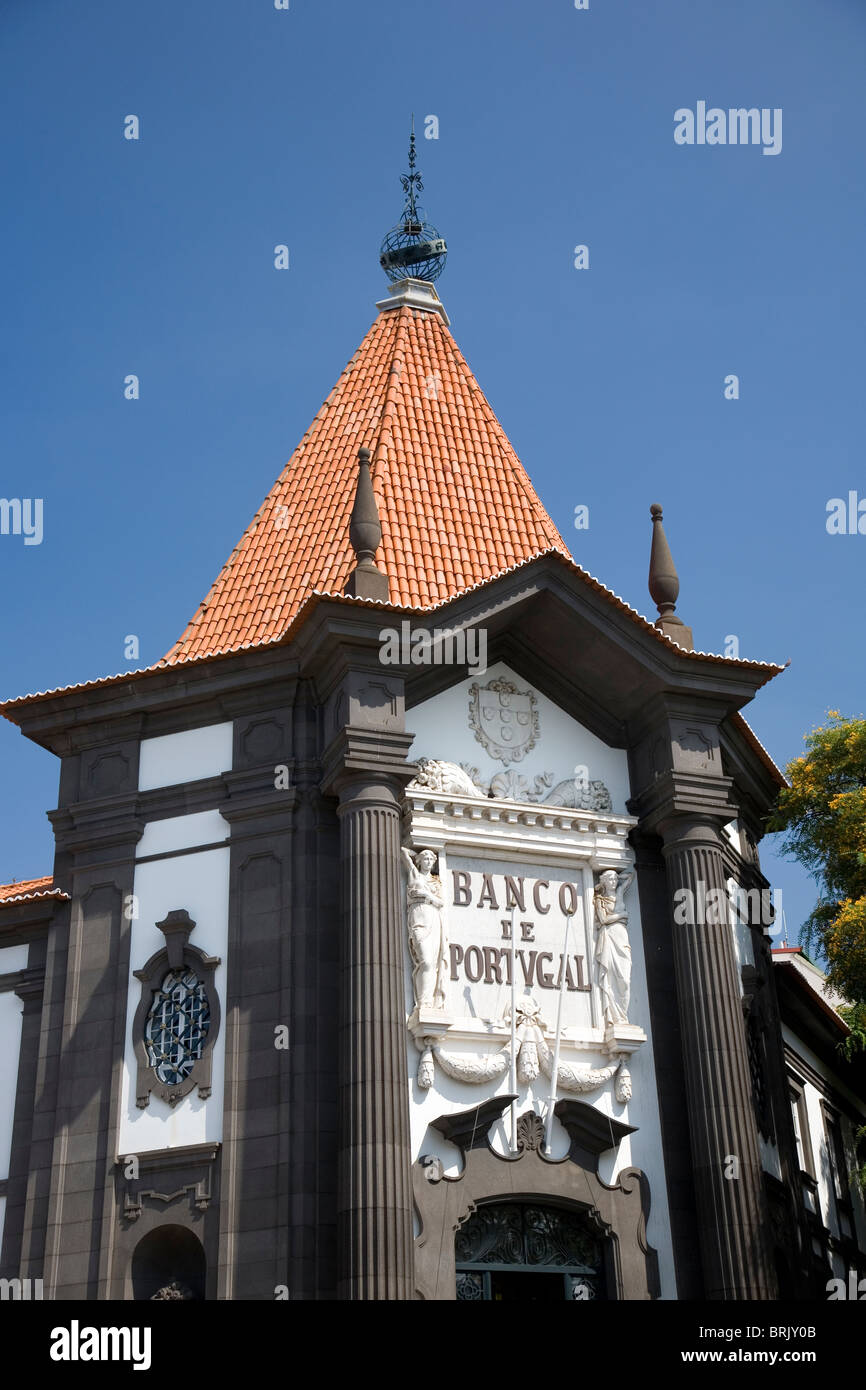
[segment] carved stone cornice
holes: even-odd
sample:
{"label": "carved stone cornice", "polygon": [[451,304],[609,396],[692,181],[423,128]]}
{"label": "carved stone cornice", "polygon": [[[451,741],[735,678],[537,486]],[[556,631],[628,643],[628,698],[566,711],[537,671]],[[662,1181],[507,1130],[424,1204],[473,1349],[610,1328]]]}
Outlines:
{"label": "carved stone cornice", "polygon": [[[106,718],[102,711],[97,714],[91,708],[91,718],[86,722],[80,720],[80,708],[71,721],[61,715],[64,694],[68,700],[77,693],[75,687],[70,691],[60,691],[53,697],[37,701],[12,716],[25,735],[62,758],[84,753],[101,748],[108,748],[124,740],[136,741],[141,738],[144,727],[144,714],[140,709]],[[123,687],[123,693],[128,695],[129,685]],[[94,698],[92,692],[88,692],[92,703]]]}
{"label": "carved stone cornice", "polygon": [[[140,1173],[171,1171],[184,1168],[196,1168],[203,1164],[211,1164],[219,1153],[221,1146],[220,1142],[213,1141],[203,1143],[141,1153],[136,1155]],[[115,1164],[122,1167],[128,1160],[127,1155],[115,1155]]]}
{"label": "carved stone cornice", "polygon": [[204,778],[198,780],[137,792],[135,811],[145,822],[216,809],[228,793],[225,774]]}
{"label": "carved stone cornice", "polygon": [[552,859],[585,860],[595,869],[624,865],[627,861],[627,836],[637,822],[633,817],[547,805],[543,803],[523,803],[497,798],[471,797],[440,793],[410,787],[405,794],[405,825],[414,842],[419,844],[460,846],[467,854],[474,850],[484,853],[496,848],[504,854],[519,854],[520,858],[548,862]]}
{"label": "carved stone cornice", "polygon": [[223,818],[232,825],[239,822],[277,817],[290,817],[298,798],[298,790],[292,780],[292,763],[286,763],[288,783],[286,787],[277,788],[275,784],[276,774],[273,767],[250,769],[225,774],[223,780],[229,798],[217,807]]}
{"label": "carved stone cornice", "polygon": [[45,936],[58,913],[68,910],[69,903],[68,896],[61,899],[51,896],[17,902],[0,903],[0,949],[27,944]]}
{"label": "carved stone cornice", "polygon": [[274,702],[291,702],[298,666],[287,646],[269,646],[229,654],[210,660],[189,662],[74,687],[7,706],[6,716],[28,737],[62,757],[123,738],[152,737],[181,730],[199,724],[229,719],[247,709],[260,708],[264,690]]}
{"label": "carved stone cornice", "polygon": [[48,812],[48,817],[54,829],[57,848],[73,853],[84,851],[104,850],[116,846],[134,846],[144,833],[145,820],[138,812],[138,793],[127,793],[116,796],[93,799]]}
{"label": "carved stone cornice", "polygon": [[40,1004],[44,993],[45,975],[44,969],[37,969],[25,968],[19,972],[18,983],[13,986],[15,994],[23,1001],[25,1008]]}

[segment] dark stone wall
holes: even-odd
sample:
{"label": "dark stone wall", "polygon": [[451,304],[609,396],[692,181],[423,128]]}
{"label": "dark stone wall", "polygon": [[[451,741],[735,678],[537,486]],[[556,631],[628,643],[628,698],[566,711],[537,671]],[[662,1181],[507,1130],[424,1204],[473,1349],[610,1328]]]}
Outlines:
{"label": "dark stone wall", "polygon": [[95,1298],[103,1294],[110,1235],[104,1228],[105,1209],[112,1194],[128,966],[129,924],[123,914],[124,896],[132,890],[132,865],[130,860],[116,864],[112,873],[106,865],[76,874],[76,890],[68,916],[68,942],[62,941],[64,922],[53,929],[55,951],[50,950],[38,1069],[46,1084],[37,1090],[31,1148],[31,1204],[27,1248],[28,1264],[34,1276],[41,1264],[48,1296],[58,1299]]}
{"label": "dark stone wall", "polygon": [[[408,1125],[397,809],[407,775],[404,675],[377,664],[379,612],[322,603],[289,646],[156,673],[134,685],[59,697],[33,710],[31,734],[62,757],[54,880],[74,899],[55,910],[32,961],[46,972],[40,1012],[35,978],[20,1079],[4,1260],[21,1253],[11,1276],[44,1277],[49,1297],[129,1296],[132,1253],[142,1237],[163,1224],[181,1226],[199,1239],[207,1257],[207,1297],[271,1300],[282,1285],[293,1299],[394,1296],[413,1285],[407,1241]],[[671,818],[710,811],[720,826],[737,808],[719,764],[718,722],[753,693],[750,675],[684,661],[609,609],[550,559],[455,605],[500,605],[490,623],[515,632],[532,663],[531,680],[578,719],[575,690],[584,688],[602,734],[629,748],[641,836],[635,838],[663,1141],[680,1298],[738,1295],[737,1266],[764,1263],[733,1248],[755,1234],[762,1195],[729,1212],[738,1231],[715,1285],[709,1248],[713,1213],[723,1194],[706,1177],[718,1154],[703,1157],[704,1197],[695,1196],[695,1134],[707,1105],[695,1098],[703,1085],[717,1111],[736,1110],[737,1145],[747,1154],[750,1187],[756,1187],[751,1089],[736,981],[722,935],[712,952],[672,935],[671,889],[696,877],[675,844],[659,854]],[[115,1151],[126,1018],[129,932],[122,905],[132,886],[135,846],[146,820],[217,808],[231,825],[227,997],[222,1001],[226,1064],[223,1143],[165,1157],[144,1156],[138,1180],[119,1175]],[[234,722],[233,769],[188,786],[136,792],[139,739],[224,720]],[[772,1085],[781,1086],[777,1005],[767,989]],[[375,1269],[373,1231],[392,1253],[394,1269]],[[753,1268],[748,1290],[761,1296],[770,1290],[761,1268]],[[719,980],[726,1014],[711,1038],[703,1034],[716,1017]],[[732,1056],[727,1070],[712,1059],[718,1035]],[[388,877],[373,885],[374,862],[385,857]],[[275,1047],[275,1029],[288,1028],[288,1049]],[[689,1073],[689,1059],[700,1049],[707,1064]],[[722,863],[725,847],[716,833],[712,852]],[[276,785],[276,768],[288,769],[288,785]],[[691,855],[704,878],[718,874]],[[377,1143],[388,1173],[375,1169]]]}

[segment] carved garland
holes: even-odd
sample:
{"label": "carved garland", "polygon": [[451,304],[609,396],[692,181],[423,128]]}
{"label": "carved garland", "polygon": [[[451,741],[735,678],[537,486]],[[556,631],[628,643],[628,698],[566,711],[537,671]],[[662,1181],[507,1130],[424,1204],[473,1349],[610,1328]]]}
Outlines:
{"label": "carved garland", "polygon": [[[481,1055],[461,1054],[445,1051],[434,1036],[426,1036],[421,1043],[422,1052],[417,1078],[420,1089],[431,1089],[435,1078],[434,1058],[451,1079],[472,1084],[482,1084],[502,1077],[511,1066],[512,1054],[510,1039],[498,1052]],[[543,1035],[544,1025],[539,1016],[539,1006],[531,999],[518,1006],[515,1034],[517,1054],[517,1076],[520,1083],[527,1084],[537,1079],[541,1071],[550,1080],[553,1074],[553,1055]],[[630,1074],[625,1064],[625,1054],[617,1054],[615,1060],[601,1068],[581,1068],[560,1061],[557,1070],[557,1086],[567,1093],[584,1094],[597,1089],[615,1077],[615,1095],[618,1102],[626,1104],[632,1095]]]}

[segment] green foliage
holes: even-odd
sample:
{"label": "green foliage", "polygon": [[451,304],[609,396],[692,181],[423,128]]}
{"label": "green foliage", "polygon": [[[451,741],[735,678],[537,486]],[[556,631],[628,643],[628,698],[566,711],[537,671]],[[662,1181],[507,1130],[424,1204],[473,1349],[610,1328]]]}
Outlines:
{"label": "green foliage", "polygon": [[860,1003],[852,1006],[840,1007],[838,1011],[851,1031],[849,1036],[840,1045],[840,1049],[848,1060],[852,1059],[857,1052],[866,1050],[866,1003]]}
{"label": "green foliage", "polygon": [[770,832],[783,832],[782,852],[798,860],[817,878],[820,896],[802,932],[805,944],[826,958],[828,984],[857,1006],[851,1039],[845,1040],[851,1049],[866,1045],[866,966],[866,719],[845,719],[838,711],[830,710],[827,725],[820,726],[805,738],[807,753],[788,764],[786,773],[790,786],[782,790],[766,824]]}
{"label": "green foliage", "polygon": [[[838,1011],[852,1032],[839,1046],[839,1050],[848,1060],[852,1060],[857,1053],[866,1050],[866,1003],[860,1003],[852,1006],[841,1007]],[[866,1124],[854,1130],[854,1136],[856,1167],[850,1179],[860,1187],[866,1196]]]}
{"label": "green foliage", "polygon": [[866,1124],[854,1130],[855,1154],[857,1165],[852,1176],[853,1182],[858,1183],[865,1196],[866,1194]]}

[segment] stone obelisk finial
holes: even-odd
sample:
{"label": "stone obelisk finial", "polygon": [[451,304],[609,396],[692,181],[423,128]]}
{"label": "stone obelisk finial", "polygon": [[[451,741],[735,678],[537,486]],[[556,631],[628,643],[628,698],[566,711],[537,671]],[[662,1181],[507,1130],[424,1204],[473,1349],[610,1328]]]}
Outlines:
{"label": "stone obelisk finial", "polygon": [[350,541],[357,558],[357,563],[346,584],[345,594],[388,602],[389,596],[388,577],[375,565],[375,555],[383,537],[377,506],[370,475],[370,451],[362,446],[358,452],[359,470],[355,498],[350,521]]}
{"label": "stone obelisk finial", "polygon": [[659,616],[655,621],[655,626],[679,645],[688,650],[694,650],[692,630],[674,612],[679,590],[679,581],[663,527],[663,510],[661,504],[653,503],[650,508],[653,525],[653,531],[648,583],[651,596],[659,610]]}

